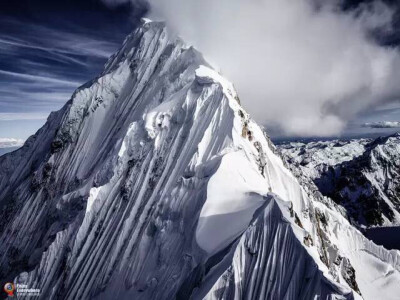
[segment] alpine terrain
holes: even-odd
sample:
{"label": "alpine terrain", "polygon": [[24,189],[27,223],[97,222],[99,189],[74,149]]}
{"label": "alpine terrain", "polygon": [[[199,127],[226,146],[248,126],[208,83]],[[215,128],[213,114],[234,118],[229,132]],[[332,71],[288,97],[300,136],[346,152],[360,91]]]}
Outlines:
{"label": "alpine terrain", "polygon": [[392,226],[400,224],[400,133],[385,137],[381,137],[374,140],[365,139],[346,141],[337,141],[302,143],[288,143],[278,146],[289,164],[297,169],[301,175],[313,180],[323,194],[330,197],[337,203],[345,207],[352,222],[360,227],[383,226]]}
{"label": "alpine terrain", "polygon": [[212,69],[199,52],[169,33],[163,23],[144,21],[141,27],[128,37],[120,51],[110,58],[102,74],[77,90],[61,110],[50,115],[45,125],[18,150],[0,157],[0,268],[2,281],[12,280],[40,290],[40,299],[344,299],[398,299],[400,282],[400,251],[386,249],[368,240],[346,219],[346,211],[328,198],[321,195],[312,181],[293,175],[273,144],[241,106],[233,85]]}

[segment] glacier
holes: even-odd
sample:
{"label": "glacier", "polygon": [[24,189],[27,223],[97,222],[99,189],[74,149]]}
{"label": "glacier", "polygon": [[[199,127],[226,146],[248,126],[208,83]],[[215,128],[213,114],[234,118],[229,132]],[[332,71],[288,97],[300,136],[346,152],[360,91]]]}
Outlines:
{"label": "glacier", "polygon": [[268,137],[245,111],[232,84],[212,68],[198,51],[170,33],[163,23],[146,21],[128,37],[120,50],[109,59],[102,74],[78,89],[62,109],[50,115],[45,125],[18,150],[0,157],[0,278],[42,290],[39,299],[397,299],[400,285],[400,251],[388,250],[371,242],[347,221],[343,209],[317,191],[310,179],[301,180],[291,172]]}

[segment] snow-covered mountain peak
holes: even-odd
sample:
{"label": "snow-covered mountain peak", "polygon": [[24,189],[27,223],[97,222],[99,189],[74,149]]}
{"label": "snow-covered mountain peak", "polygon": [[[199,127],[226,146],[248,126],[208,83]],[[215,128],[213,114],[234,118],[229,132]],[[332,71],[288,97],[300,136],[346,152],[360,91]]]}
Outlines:
{"label": "snow-covered mountain peak", "polygon": [[46,125],[19,150],[0,158],[0,204],[3,208],[0,220],[0,277],[40,288],[42,299],[271,299],[309,299],[317,297],[332,299],[376,298],[395,299],[397,284],[400,280],[399,253],[376,246],[350,225],[333,205],[316,195],[290,172],[260,128],[241,106],[233,85],[212,69],[199,52],[186,46],[179,38],[169,35],[163,23],[146,22],[126,39],[120,51],[111,57],[101,75],[77,90],[62,110],[51,115]]}

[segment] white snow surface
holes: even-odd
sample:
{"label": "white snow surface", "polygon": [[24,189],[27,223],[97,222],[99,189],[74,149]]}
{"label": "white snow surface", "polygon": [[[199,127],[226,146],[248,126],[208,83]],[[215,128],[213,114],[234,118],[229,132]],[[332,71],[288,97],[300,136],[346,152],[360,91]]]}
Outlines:
{"label": "white snow surface", "polygon": [[211,178],[207,187],[207,199],[201,211],[199,221],[196,232],[196,239],[200,247],[212,254],[223,248],[242,232],[249,224],[256,209],[260,207],[264,202],[263,196],[268,193],[266,186],[260,177],[257,169],[253,169],[243,152],[233,152],[223,156],[220,166],[217,171]]}
{"label": "white snow surface", "polygon": [[0,266],[3,275],[16,276],[16,281],[41,290],[41,299],[341,299],[397,299],[400,283],[400,252],[387,250],[375,245],[349,224],[336,208],[318,198],[289,171],[268,138],[241,106],[233,85],[211,69],[196,49],[186,47],[182,41],[169,35],[164,24],[146,21],[136,32],[127,38],[121,50],[111,58],[100,76],[77,90],[63,109],[51,115],[46,125],[19,150],[0,158],[0,205],[6,205],[8,215],[0,225]]}

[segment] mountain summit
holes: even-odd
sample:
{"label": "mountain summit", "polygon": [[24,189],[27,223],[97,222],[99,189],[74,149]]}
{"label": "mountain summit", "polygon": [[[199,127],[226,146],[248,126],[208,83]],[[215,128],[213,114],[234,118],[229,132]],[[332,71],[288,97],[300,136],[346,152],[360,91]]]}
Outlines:
{"label": "mountain summit", "polygon": [[76,91],[69,102],[60,111],[51,114],[46,124],[18,150],[0,158],[0,262],[1,278],[41,289],[40,299],[316,299],[397,299],[400,279],[400,252],[387,250],[372,243],[348,222],[338,206],[298,181],[285,165],[269,139],[241,106],[233,85],[212,69],[199,52],[169,34],[163,23],[146,22],[126,39],[120,51],[110,58],[102,74]]}

